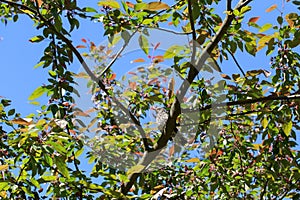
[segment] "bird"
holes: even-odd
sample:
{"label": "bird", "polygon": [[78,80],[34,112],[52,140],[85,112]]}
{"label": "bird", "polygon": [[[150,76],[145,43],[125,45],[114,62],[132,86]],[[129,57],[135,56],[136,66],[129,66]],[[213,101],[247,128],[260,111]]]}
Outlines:
{"label": "bird", "polygon": [[163,129],[164,129],[169,116],[168,112],[163,108],[159,107],[154,107],[153,109],[155,110],[156,114],[155,116],[156,120],[157,127],[159,131],[163,131]]}

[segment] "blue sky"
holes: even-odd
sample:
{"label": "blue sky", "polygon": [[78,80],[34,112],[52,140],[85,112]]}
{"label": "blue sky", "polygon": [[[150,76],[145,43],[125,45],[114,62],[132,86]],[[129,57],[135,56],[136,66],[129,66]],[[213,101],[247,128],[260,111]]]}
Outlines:
{"label": "blue sky", "polygon": [[[27,40],[34,36],[40,34],[40,31],[35,30],[31,21],[27,16],[20,16],[17,23],[9,22],[7,26],[0,24],[0,35],[2,39],[0,42],[0,58],[2,62],[1,68],[0,91],[0,95],[10,99],[13,101],[13,105],[20,113],[28,114],[36,109],[36,107],[29,104],[27,99],[33,90],[42,84],[47,82],[47,70],[42,68],[33,69],[33,66],[38,63],[39,59],[42,55],[47,42],[37,43],[31,43]],[[81,38],[89,39],[97,44],[104,40],[102,25],[99,23],[95,23],[87,20],[82,22],[79,30],[75,30],[72,34],[73,43],[76,45],[81,43]],[[277,10],[267,14],[264,10],[275,3],[281,8],[282,0],[259,0],[251,4],[253,7],[252,11],[247,15],[246,19],[255,16],[260,16],[259,24],[276,22]],[[268,60],[264,58],[264,54],[262,50],[255,59],[252,58],[244,53],[238,54],[236,55],[241,65],[247,70],[261,68],[268,68]],[[223,69],[225,73],[238,72],[232,62],[226,62]],[[79,0],[78,3],[81,6],[97,6],[97,0],[87,1]],[[75,61],[70,68],[76,72],[80,67],[79,63]],[[285,11],[286,13],[291,10],[291,3],[285,4]],[[168,1],[171,5],[174,1]],[[256,62],[249,62],[250,59]],[[234,0],[233,4],[238,1]]]}

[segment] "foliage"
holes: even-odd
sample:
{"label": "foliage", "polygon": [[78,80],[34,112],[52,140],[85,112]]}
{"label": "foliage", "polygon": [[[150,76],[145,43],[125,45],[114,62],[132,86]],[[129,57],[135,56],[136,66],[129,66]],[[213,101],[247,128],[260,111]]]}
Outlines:
{"label": "foliage", "polygon": [[[252,16],[251,5],[257,1],[241,0],[233,8],[230,0],[220,0],[190,1],[176,0],[173,5],[161,2],[126,1],[102,0],[97,3],[100,8],[78,7],[76,0],[0,0],[1,21],[7,25],[9,21],[18,22],[18,15],[26,15],[32,19],[41,34],[29,39],[31,43],[43,42],[47,44],[44,53],[36,67],[42,67],[49,72],[48,83],[34,90],[29,98],[35,105],[40,96],[46,95],[49,99],[48,105],[41,105],[39,113],[23,116],[10,106],[10,100],[1,97],[0,112],[1,162],[0,199],[41,199],[45,198],[78,199],[258,199],[300,199],[299,135],[300,121],[299,71],[300,17],[296,12],[285,13],[275,4],[266,9],[266,14],[278,11],[277,22],[259,25],[260,16]],[[94,20],[102,24],[109,44],[97,46],[91,41],[82,38],[82,45],[74,46],[71,40],[71,33],[80,27],[84,20]],[[141,50],[148,58],[134,57],[132,63],[145,63],[146,58],[151,62],[127,73],[118,81],[118,70],[111,69],[128,45],[135,39]],[[188,45],[171,45],[161,55],[158,50],[160,43],[152,44],[149,39],[153,29],[189,37],[191,41]],[[85,112],[74,104],[77,93],[75,77],[89,80],[88,87],[93,96],[94,109]],[[242,52],[256,57],[261,51],[265,51],[265,59],[270,60],[270,66],[245,72],[236,57]],[[170,116],[161,130],[150,118],[156,107],[164,108]],[[205,73],[214,75],[226,70],[226,62],[231,58],[241,73],[221,74],[221,80],[206,79]],[[86,72],[77,74],[68,69],[76,56]],[[86,172],[82,165],[86,160],[94,166],[91,173]],[[79,118],[92,115],[96,116],[87,125]],[[300,1],[282,1],[299,9]],[[115,53],[111,47],[121,42],[123,46]],[[96,64],[94,69],[89,67],[85,59],[93,60]],[[94,131],[95,137],[88,137],[87,131]],[[89,52],[80,54],[79,50],[84,48]],[[171,63],[171,67],[163,67],[163,63]]]}

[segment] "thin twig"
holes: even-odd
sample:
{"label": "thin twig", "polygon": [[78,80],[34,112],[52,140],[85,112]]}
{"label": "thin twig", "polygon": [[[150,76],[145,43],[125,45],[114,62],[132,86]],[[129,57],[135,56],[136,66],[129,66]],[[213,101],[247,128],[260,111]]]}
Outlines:
{"label": "thin twig", "polygon": [[129,42],[134,35],[135,35],[139,28],[139,26],[130,36],[126,42],[126,39],[124,44],[117,53],[111,61],[100,74],[98,77],[98,80],[100,80],[103,75],[104,74],[109,70],[119,57],[125,49],[129,43]]}
{"label": "thin twig", "polygon": [[228,47],[226,47],[226,49],[229,53],[233,59],[238,68],[243,75],[245,78],[246,76],[246,75],[243,69],[242,68],[234,55]]}
{"label": "thin twig", "polygon": [[161,30],[162,31],[171,33],[177,35],[189,35],[193,33],[192,31],[190,32],[179,32],[164,28],[158,27],[150,27],[144,26],[142,27],[153,29]]}

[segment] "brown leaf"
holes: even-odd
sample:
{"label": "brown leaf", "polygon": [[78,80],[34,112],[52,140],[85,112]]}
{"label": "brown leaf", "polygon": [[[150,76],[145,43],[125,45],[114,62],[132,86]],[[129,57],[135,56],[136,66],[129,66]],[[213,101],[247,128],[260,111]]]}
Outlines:
{"label": "brown leaf", "polygon": [[28,119],[19,118],[15,119],[11,120],[11,121],[13,124],[24,125],[28,126],[29,125],[32,123],[32,119]]}
{"label": "brown leaf", "polygon": [[221,74],[221,77],[225,79],[231,80],[230,76],[225,74]]}
{"label": "brown leaf", "polygon": [[128,7],[133,8],[134,8],[134,4],[130,2],[127,1],[126,4]]}
{"label": "brown leaf", "polygon": [[259,19],[261,17],[253,17],[249,19],[248,23],[252,22],[250,23],[256,23]]}
{"label": "brown leaf", "polygon": [[149,3],[148,4],[148,5],[145,10],[154,11],[167,9],[171,8],[166,4],[161,2],[151,2]]}

